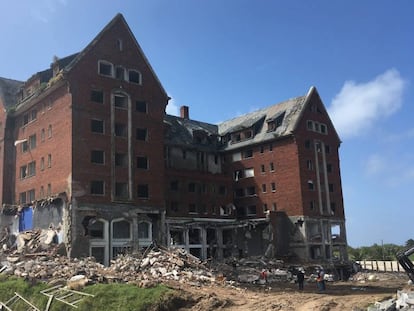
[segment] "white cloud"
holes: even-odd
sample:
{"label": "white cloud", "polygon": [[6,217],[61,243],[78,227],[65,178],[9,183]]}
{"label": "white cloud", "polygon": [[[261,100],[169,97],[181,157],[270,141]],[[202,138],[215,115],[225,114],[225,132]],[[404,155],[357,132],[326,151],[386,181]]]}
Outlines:
{"label": "white cloud", "polygon": [[166,113],[170,115],[178,116],[180,115],[179,108],[176,104],[174,98],[171,98],[166,108]]}
{"label": "white cloud", "polygon": [[377,119],[384,117],[388,117],[399,109],[402,103],[402,96],[406,83],[399,73],[396,69],[390,69],[368,82],[358,84],[354,81],[346,81],[341,90],[334,98],[329,108],[329,112],[335,126],[341,138],[346,138],[358,135],[363,131],[369,130]]}

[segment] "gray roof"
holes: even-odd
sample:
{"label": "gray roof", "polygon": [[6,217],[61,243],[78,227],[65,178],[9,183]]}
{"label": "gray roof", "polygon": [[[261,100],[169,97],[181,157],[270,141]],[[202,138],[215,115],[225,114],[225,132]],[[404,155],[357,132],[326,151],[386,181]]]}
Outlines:
{"label": "gray roof", "polygon": [[[167,144],[174,145],[178,145],[190,147],[193,146],[199,149],[217,149],[218,126],[211,124],[203,122],[192,120],[170,115],[165,115],[164,119],[164,123],[166,127],[166,131],[165,138]],[[196,133],[204,133],[205,141],[197,141],[195,138]]]}
{"label": "gray roof", "polygon": [[[234,149],[257,143],[266,141],[292,134],[301,115],[303,109],[307,100],[308,96],[302,96],[290,99],[275,105],[270,106],[223,122],[218,125],[219,129],[219,135],[221,136],[242,130],[249,127],[255,126],[256,132],[253,138],[243,141],[237,143],[229,144],[224,149],[228,150]],[[274,131],[268,132],[266,123],[264,120],[269,121],[274,120],[284,115],[281,125],[277,127]]]}
{"label": "gray roof", "polygon": [[18,93],[21,87],[23,86],[24,82],[9,79],[0,77],[0,98],[3,102],[6,108],[8,108],[15,105],[17,98]]}

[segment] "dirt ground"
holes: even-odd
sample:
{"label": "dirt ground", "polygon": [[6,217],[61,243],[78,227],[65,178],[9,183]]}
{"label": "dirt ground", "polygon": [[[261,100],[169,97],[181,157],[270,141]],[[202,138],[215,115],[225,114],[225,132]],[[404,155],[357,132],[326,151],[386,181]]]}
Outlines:
{"label": "dirt ground", "polygon": [[176,306],[178,310],[185,311],[224,310],[259,310],[263,311],[272,310],[289,310],[308,311],[312,310],[334,311],[351,310],[355,311],[366,310],[368,306],[373,304],[377,301],[381,301],[396,297],[397,290],[405,289],[410,290],[413,286],[407,285],[408,277],[401,273],[380,273],[374,281],[364,280],[341,282],[328,282],[326,291],[319,294],[315,283],[305,283],[305,291],[299,291],[295,283],[276,283],[264,285],[235,286],[225,285],[196,287],[182,284],[174,287],[180,290],[181,299],[185,299],[185,306]]}

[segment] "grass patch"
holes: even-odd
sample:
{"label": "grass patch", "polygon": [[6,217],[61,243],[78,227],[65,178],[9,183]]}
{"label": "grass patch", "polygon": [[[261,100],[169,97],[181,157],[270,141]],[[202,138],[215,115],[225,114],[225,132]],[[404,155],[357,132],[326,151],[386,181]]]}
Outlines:
{"label": "grass patch", "polygon": [[[94,297],[87,297],[81,302],[76,310],[82,311],[115,310],[121,311],[158,310],[172,310],[176,304],[183,303],[178,297],[174,290],[162,285],[151,288],[140,288],[135,285],[121,284],[97,284],[85,287],[82,291],[96,296]],[[41,310],[44,310],[49,298],[39,292],[48,288],[47,284],[39,282],[34,282],[30,283],[20,278],[12,277],[7,277],[0,274],[0,301],[4,303],[12,297],[17,292],[26,299]],[[50,309],[52,311],[58,311],[75,310],[75,309],[54,299]],[[13,305],[13,310],[28,310],[24,303],[19,302]]]}

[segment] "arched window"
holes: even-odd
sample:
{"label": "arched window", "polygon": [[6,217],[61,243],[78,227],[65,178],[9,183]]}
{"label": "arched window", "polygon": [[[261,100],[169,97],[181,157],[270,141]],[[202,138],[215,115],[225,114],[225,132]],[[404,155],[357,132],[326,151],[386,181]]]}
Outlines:
{"label": "arched window", "polygon": [[136,70],[129,70],[128,73],[128,78],[129,82],[130,82],[142,85],[142,77],[140,72]]}

